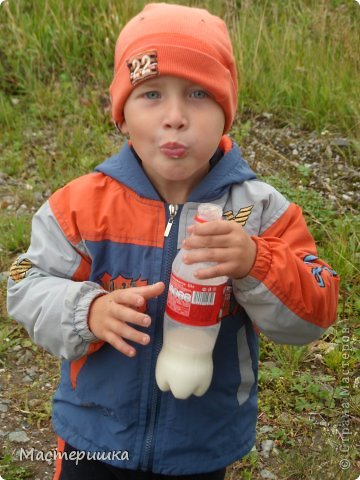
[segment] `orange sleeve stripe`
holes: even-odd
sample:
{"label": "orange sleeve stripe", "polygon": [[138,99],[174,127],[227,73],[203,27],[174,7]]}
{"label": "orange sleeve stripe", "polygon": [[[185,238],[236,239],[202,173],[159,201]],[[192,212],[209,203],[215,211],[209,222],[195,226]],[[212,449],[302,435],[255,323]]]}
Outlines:
{"label": "orange sleeve stripe", "polygon": [[317,255],[315,243],[309,231],[303,218],[301,208],[294,204],[290,204],[285,213],[258,237],[252,237],[258,245],[258,254],[255,263],[252,268],[250,275],[262,281],[272,272],[268,272],[271,260],[271,249],[260,248],[262,244],[265,248],[265,244],[260,239],[271,239],[274,244],[279,243],[279,246],[291,245],[291,250],[298,256],[304,256],[310,254]]}
{"label": "orange sleeve stripe", "polygon": [[85,281],[89,279],[91,271],[91,262],[90,258],[84,255],[79,252],[81,256],[81,261],[77,269],[73,275],[71,280],[78,281]]}
{"label": "orange sleeve stripe", "polygon": [[[313,274],[311,265],[305,265],[303,260],[306,255],[311,254],[316,255],[316,246],[303,218],[300,207],[292,204],[286,212],[268,229],[255,239],[258,250],[258,256],[250,275],[259,280],[285,305],[302,319],[315,324],[323,328],[327,327],[335,321],[337,312],[338,284],[340,280],[324,270],[325,288],[319,287]],[[320,259],[314,265],[326,265]]]}
{"label": "orange sleeve stripe", "polygon": [[290,204],[288,208],[284,214],[266,230],[261,235],[261,237],[279,237],[290,245],[294,251],[302,250],[307,254],[311,253],[316,254],[316,246],[313,238],[308,229],[304,218],[302,214],[302,210],[297,204]]}
{"label": "orange sleeve stripe", "polygon": [[87,353],[82,357],[77,360],[72,361],[70,365],[70,379],[73,389],[76,389],[76,384],[78,376],[81,370],[85,364],[87,360],[88,356],[97,351],[103,346],[105,342],[103,341],[99,341],[90,344]]}
{"label": "orange sleeve stripe", "polygon": [[100,173],[96,173],[81,177],[54,193],[49,201],[53,213],[68,239],[75,245],[82,240],[95,241],[107,240],[144,246],[163,247],[163,235],[165,228],[165,214],[162,202],[143,198],[139,196],[133,191],[112,179]]}

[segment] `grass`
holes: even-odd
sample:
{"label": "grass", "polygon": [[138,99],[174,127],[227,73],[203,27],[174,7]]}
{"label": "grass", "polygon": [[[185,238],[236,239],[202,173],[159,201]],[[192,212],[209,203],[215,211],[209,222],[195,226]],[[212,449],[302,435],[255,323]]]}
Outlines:
{"label": "grass", "polygon": [[233,31],[238,45],[244,46],[239,51],[239,63],[243,78],[243,95],[240,95],[240,102],[244,107],[255,104],[260,112],[268,109],[277,114],[286,121],[291,117],[292,121],[305,125],[313,129],[322,129],[329,126],[341,129],[349,135],[358,136],[360,132],[359,119],[359,105],[356,100],[358,93],[353,76],[354,72],[359,71],[359,57],[355,52],[360,46],[357,26],[360,10],[354,1],[343,2],[327,1],[306,1],[264,2],[238,2],[243,6],[238,11],[238,20]]}
{"label": "grass", "polygon": [[[239,100],[241,112],[249,108],[254,112],[273,111],[283,121],[296,123],[317,130],[328,128],[353,138],[356,146],[360,136],[359,82],[354,81],[360,72],[360,41],[357,28],[360,18],[360,10],[354,0],[341,1],[329,0],[316,1],[294,0],[283,2],[232,0],[216,2],[209,1],[186,1],[182,3],[208,7],[212,12],[222,15],[229,25],[241,80]],[[90,127],[104,123],[96,104],[88,98],[92,89],[105,95],[111,80],[114,44],[118,33],[129,17],[137,12],[146,1],[121,1],[121,9],[116,1],[97,0],[72,2],[68,0],[61,2],[42,0],[30,3],[7,0],[0,10],[0,20],[3,33],[0,40],[0,123],[9,127],[26,126],[26,114],[19,125],[19,117],[30,109],[38,122],[62,122],[65,115],[70,122],[73,116]]]}
{"label": "grass", "polygon": [[[7,0],[0,7],[0,173],[5,175],[7,183],[0,187],[0,272],[6,271],[13,259],[27,248],[32,215],[50,193],[74,177],[92,170],[95,165],[114,152],[122,142],[111,123],[108,90],[112,75],[113,49],[119,31],[129,18],[140,10],[146,1],[116,0],[39,0],[32,2]],[[267,468],[276,473],[279,479],[341,479],[356,478],[355,440],[355,418],[359,416],[359,397],[355,395],[354,376],[359,361],[355,341],[359,334],[359,218],[355,213],[338,214],[310,185],[308,167],[301,165],[289,170],[285,169],[265,178],[292,200],[301,205],[318,246],[320,255],[336,268],[342,280],[338,323],[319,341],[305,347],[280,346],[263,339],[260,356],[260,391],[258,449],[229,469],[228,479],[258,479],[260,470]],[[229,26],[240,75],[239,116],[232,133],[241,143],[250,135],[251,117],[268,111],[277,125],[322,132],[326,130],[335,136],[348,138],[349,146],[343,154],[350,165],[357,165],[360,151],[360,82],[360,38],[358,34],[360,7],[354,0],[291,0],[280,2],[254,0],[184,1],[178,3],[205,7],[224,18]],[[49,363],[48,355],[31,344],[22,330],[7,317],[4,304],[5,282],[1,284],[0,369],[10,370],[13,360],[13,348],[19,345],[33,351],[38,365],[43,366]],[[35,428],[50,421],[50,405],[39,380],[21,392],[9,384],[8,395],[16,399],[16,407]],[[14,464],[10,450],[0,450],[0,474],[10,479],[32,477],[25,468]],[[266,439],[274,440],[275,451],[267,461],[259,454],[261,442]],[[40,402],[35,412],[28,407],[28,396],[39,396]],[[350,460],[351,469],[340,469],[339,461]],[[54,360],[50,371],[58,375]],[[348,437],[349,452],[343,452]],[[352,433],[346,437],[347,422]]]}
{"label": "grass", "polygon": [[6,475],[6,480],[23,480],[27,479],[32,478],[32,473],[25,468],[14,464],[13,459],[11,452],[7,451],[0,456],[0,478],[1,474]]}

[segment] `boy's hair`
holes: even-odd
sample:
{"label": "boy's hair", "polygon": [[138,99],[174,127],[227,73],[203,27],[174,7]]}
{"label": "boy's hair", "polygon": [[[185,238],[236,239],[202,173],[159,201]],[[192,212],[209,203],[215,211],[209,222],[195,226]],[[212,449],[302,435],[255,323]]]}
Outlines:
{"label": "boy's hair", "polygon": [[123,118],[123,107],[132,90],[142,81],[161,75],[171,75],[187,79],[203,87],[211,93],[214,99],[222,108],[225,114],[225,133],[231,127],[237,107],[237,91],[238,85],[236,67],[231,43],[226,25],[220,18],[203,9],[163,3],[150,3],[123,28],[116,43],[115,56],[114,77],[110,87],[110,93],[112,101],[112,113],[115,123],[121,125]]}

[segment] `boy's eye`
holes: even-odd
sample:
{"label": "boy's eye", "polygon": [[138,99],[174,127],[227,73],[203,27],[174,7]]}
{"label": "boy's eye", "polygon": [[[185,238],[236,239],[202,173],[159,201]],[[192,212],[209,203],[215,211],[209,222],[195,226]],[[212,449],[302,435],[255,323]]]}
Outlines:
{"label": "boy's eye", "polygon": [[205,98],[209,96],[207,92],[203,90],[196,90],[191,93],[192,98],[201,99]]}
{"label": "boy's eye", "polygon": [[152,100],[160,98],[160,93],[156,91],[149,91],[144,94],[145,98]]}

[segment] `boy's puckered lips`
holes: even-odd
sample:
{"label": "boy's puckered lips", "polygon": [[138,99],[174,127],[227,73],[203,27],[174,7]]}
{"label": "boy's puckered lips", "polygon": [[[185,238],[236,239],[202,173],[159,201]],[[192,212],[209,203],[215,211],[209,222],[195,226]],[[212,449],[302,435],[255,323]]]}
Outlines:
{"label": "boy's puckered lips", "polygon": [[183,157],[186,153],[188,149],[189,148],[185,145],[181,143],[175,142],[167,142],[167,143],[160,145],[160,151],[167,156],[171,158],[179,158]]}

